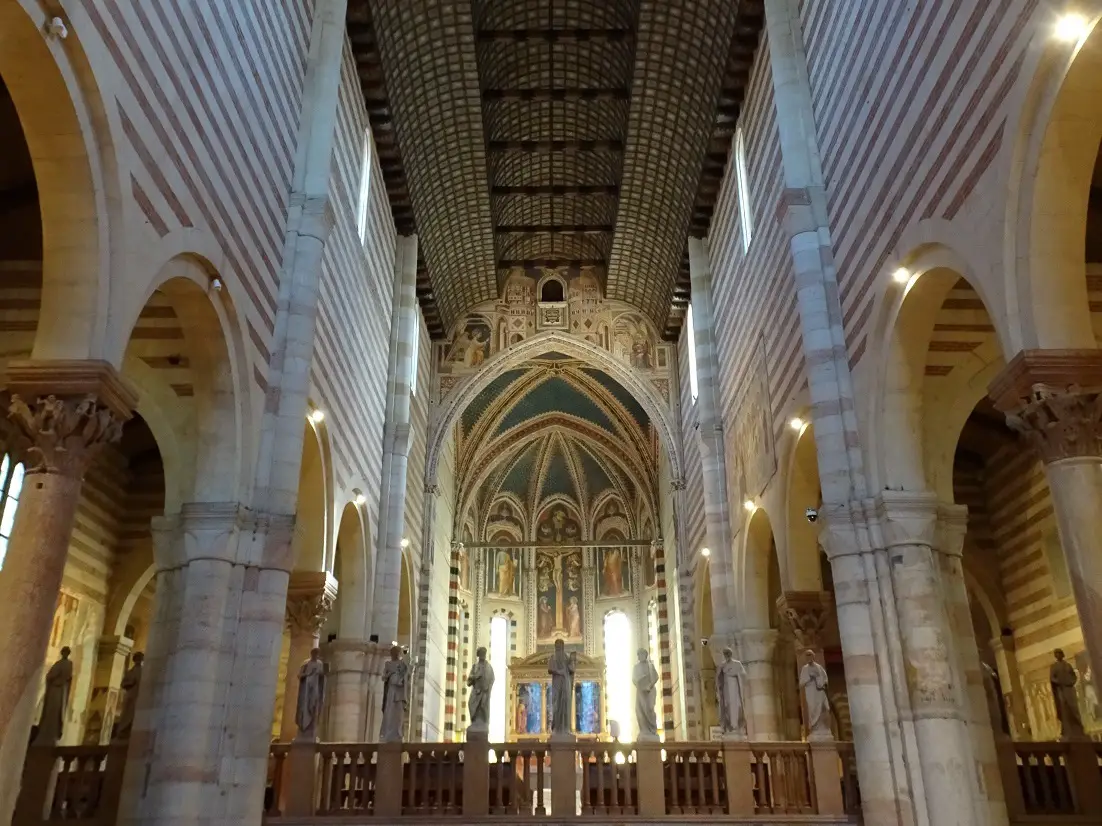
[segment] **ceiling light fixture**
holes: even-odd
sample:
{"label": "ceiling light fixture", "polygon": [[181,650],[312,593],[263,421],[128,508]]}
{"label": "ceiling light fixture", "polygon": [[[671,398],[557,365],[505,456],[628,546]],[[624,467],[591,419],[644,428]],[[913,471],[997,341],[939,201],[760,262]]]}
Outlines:
{"label": "ceiling light fixture", "polygon": [[804,428],[805,424],[804,420],[800,417],[797,416],[792,418],[789,423],[790,428],[798,432]]}
{"label": "ceiling light fixture", "polygon": [[1062,41],[1072,43],[1077,43],[1084,38],[1088,30],[1088,24],[1085,17],[1076,13],[1066,13],[1057,20],[1054,31],[1056,38]]}

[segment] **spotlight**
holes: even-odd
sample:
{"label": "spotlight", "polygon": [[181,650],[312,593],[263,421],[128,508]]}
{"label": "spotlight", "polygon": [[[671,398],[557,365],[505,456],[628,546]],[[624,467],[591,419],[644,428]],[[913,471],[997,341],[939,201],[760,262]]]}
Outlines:
{"label": "spotlight", "polygon": [[790,428],[798,432],[804,428],[805,424],[804,420],[798,416],[792,418],[789,423]]}
{"label": "spotlight", "polygon": [[366,504],[366,499],[365,495],[361,493],[357,493],[355,497],[355,504],[358,506],[362,506]]}
{"label": "spotlight", "polygon": [[402,538],[400,544],[401,548],[405,549],[409,547],[411,541],[407,538]]}
{"label": "spotlight", "polygon": [[893,280],[900,284],[904,284],[908,283],[911,277],[911,273],[905,267],[900,267],[893,272]]}
{"label": "spotlight", "polygon": [[309,412],[308,417],[309,421],[315,424],[320,424],[325,418],[325,413],[319,409],[314,409]]}
{"label": "spotlight", "polygon": [[1077,43],[1087,34],[1088,26],[1086,18],[1076,13],[1068,13],[1061,16],[1055,25],[1054,34],[1061,41],[1072,43]]}
{"label": "spotlight", "polygon": [[757,508],[756,504],[751,500],[748,499],[743,503],[744,509],[751,513],[755,511]]}
{"label": "spotlight", "polygon": [[706,547],[700,549],[700,555],[706,558],[710,556],[710,549]]}

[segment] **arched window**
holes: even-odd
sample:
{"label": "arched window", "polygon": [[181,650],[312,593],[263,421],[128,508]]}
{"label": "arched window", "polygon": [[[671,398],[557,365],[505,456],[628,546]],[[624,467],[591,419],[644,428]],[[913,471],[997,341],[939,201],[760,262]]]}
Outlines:
{"label": "arched window", "polygon": [[746,164],[745,144],[742,129],[740,128],[736,131],[735,142],[735,163],[736,179],[739,203],[738,207],[741,225],[744,253],[749,248],[753,233],[753,218]]}
{"label": "arched window", "polygon": [[488,656],[495,678],[491,691],[489,730],[489,739],[491,743],[503,743],[506,739],[506,700],[505,687],[510,640],[510,622],[507,616],[498,614],[491,619],[490,628],[490,643]]}
{"label": "arched window", "polygon": [[366,233],[369,205],[372,140],[370,130],[365,128],[363,143],[361,172],[357,206],[357,232],[362,244],[366,242]]}
{"label": "arched window", "polygon": [[688,355],[691,398],[694,404],[698,396],[698,386],[697,363],[695,345],[695,332],[692,306],[690,302],[687,310],[685,330],[685,339]]}
{"label": "arched window", "polygon": [[410,375],[409,379],[410,383],[411,395],[415,396],[418,372],[419,347],[421,330],[420,319],[420,311],[415,308],[415,330],[412,345]]}
{"label": "arched window", "polygon": [[540,302],[561,302],[565,300],[563,283],[555,278],[550,278],[541,286]]}
{"label": "arched window", "polygon": [[20,463],[12,463],[10,456],[5,455],[0,466],[0,500],[4,503],[0,514],[0,569],[3,566],[16,513],[24,477],[24,465]]}
{"label": "arched window", "polygon": [[635,728],[632,675],[635,660],[630,620],[623,611],[612,611],[604,617],[604,646],[606,665],[607,708],[609,719],[618,723],[620,742],[633,742]]}

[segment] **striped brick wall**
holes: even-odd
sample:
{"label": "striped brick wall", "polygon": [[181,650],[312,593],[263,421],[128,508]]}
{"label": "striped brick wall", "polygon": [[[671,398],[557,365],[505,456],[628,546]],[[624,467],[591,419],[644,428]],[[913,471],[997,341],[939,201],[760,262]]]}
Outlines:
{"label": "striped brick wall", "polygon": [[192,227],[209,231],[221,248],[228,279],[241,285],[234,297],[248,324],[246,340],[256,365],[252,379],[264,390],[269,341],[275,320],[278,275],[282,253],[313,4],[308,0],[165,0],[155,3],[123,3],[98,0],[72,6],[72,25],[92,63],[104,98],[113,108],[125,184],[123,195],[135,215],[162,236],[176,229]]}
{"label": "striped brick wall", "polygon": [[[415,393],[411,397],[409,414],[410,428],[410,442],[407,469],[404,519],[405,523],[405,535],[410,541],[410,554],[419,578],[422,557],[432,537],[424,535],[425,480],[424,476],[427,453],[431,383],[432,349],[426,326],[418,313],[418,376]],[[442,549],[439,545],[435,547],[436,554],[443,553],[446,560],[449,549],[446,544]]]}
{"label": "striped brick wall", "polygon": [[457,729],[462,727],[463,714],[461,710],[463,706],[462,678],[463,674],[460,643],[461,628],[467,620],[466,606],[461,606],[459,592],[461,551],[448,552],[449,568],[445,679],[443,722],[444,739],[448,741],[454,740]]}
{"label": "striped brick wall", "polygon": [[[364,140],[368,123],[351,48],[346,41],[342,60],[334,150],[331,166],[330,197],[336,220],[325,248],[314,359],[311,375],[313,400],[326,408],[337,490],[363,483],[373,536],[380,530],[378,508],[382,470],[382,433],[384,425],[394,283],[395,231],[382,175],[373,147],[366,162],[370,164],[367,229],[362,244],[356,226],[364,157]],[[422,520],[420,508],[412,512],[407,509],[407,531]],[[418,491],[423,489],[419,476],[408,476]],[[417,401],[424,421],[424,393]]]}
{"label": "striped brick wall", "polygon": [[941,3],[917,3],[901,0],[866,3],[859,0],[823,0],[803,3],[802,18],[846,332],[853,364],[863,355],[874,295],[872,285],[904,229],[925,218],[954,218],[1000,150],[1004,135],[1007,95],[1018,77],[1034,27],[1032,18],[1042,7],[1036,0],[948,1]]}
{"label": "striped brick wall", "polygon": [[681,499],[685,511],[682,515],[682,524],[686,533],[681,539],[683,543],[683,554],[687,559],[706,543],[705,501],[696,405],[692,399],[689,375],[689,342],[683,325],[678,345],[681,410],[681,420],[685,489]]}

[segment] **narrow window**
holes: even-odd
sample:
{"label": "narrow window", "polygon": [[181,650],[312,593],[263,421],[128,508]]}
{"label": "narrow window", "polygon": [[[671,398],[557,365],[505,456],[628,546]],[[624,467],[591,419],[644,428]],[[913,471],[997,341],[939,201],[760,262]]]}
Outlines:
{"label": "narrow window", "polygon": [[0,500],[3,504],[0,514],[0,568],[3,567],[18,505],[24,477],[24,465],[20,463],[12,464],[10,457],[5,455],[0,466]]}
{"label": "narrow window", "polygon": [[489,659],[495,678],[491,691],[490,706],[489,737],[490,743],[501,743],[506,741],[506,704],[505,687],[508,658],[509,634],[509,619],[505,616],[500,615],[491,618]]}
{"label": "narrow window", "polygon": [[412,345],[409,382],[411,391],[411,395],[415,396],[417,383],[420,334],[419,312],[415,309],[415,330]]}
{"label": "narrow window", "polygon": [[363,142],[362,157],[362,163],[357,210],[357,231],[362,244],[366,243],[366,234],[369,204],[371,159],[371,137],[370,130],[365,130]]}
{"label": "narrow window", "polygon": [[630,622],[626,614],[621,611],[613,611],[606,615],[604,623],[604,635],[606,667],[607,704],[609,719],[618,722],[620,742],[633,742],[635,728],[632,675],[635,661]]}
{"label": "narrow window", "polygon": [[746,165],[745,144],[742,129],[736,130],[735,145],[736,178],[739,202],[738,206],[742,232],[742,237],[744,252],[749,248],[753,233],[753,223],[752,206],[750,201],[749,186]]}
{"label": "narrow window", "polygon": [[692,401],[695,403],[698,396],[698,383],[697,364],[695,344],[695,330],[693,316],[692,305],[689,304],[686,317],[685,333],[686,345],[688,353],[690,389]]}

